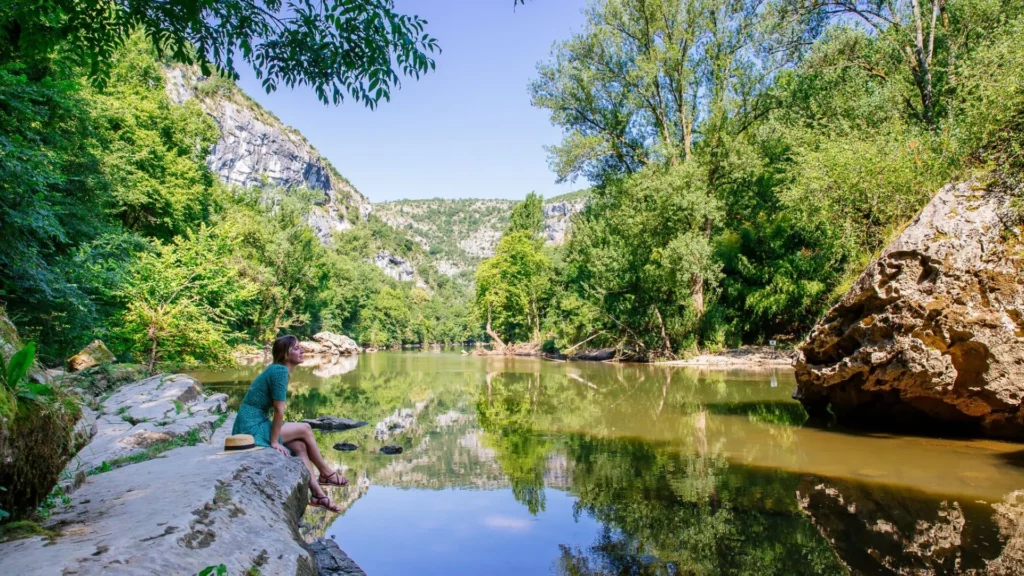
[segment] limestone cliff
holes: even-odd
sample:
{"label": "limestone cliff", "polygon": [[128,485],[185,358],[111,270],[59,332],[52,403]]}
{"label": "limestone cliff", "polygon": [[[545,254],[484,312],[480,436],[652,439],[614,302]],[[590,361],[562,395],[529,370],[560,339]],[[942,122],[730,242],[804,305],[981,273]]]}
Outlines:
{"label": "limestone cliff", "polygon": [[1001,437],[1024,438],[1024,253],[1022,229],[1010,204],[1015,194],[1002,183],[970,180],[945,186],[865,272],[842,299],[819,321],[801,348],[795,365],[798,385],[795,395],[812,412],[822,414],[829,405],[840,422],[875,427],[975,433]]}
{"label": "limestone cliff", "polygon": [[324,193],[308,221],[325,244],[334,232],[344,230],[367,218],[372,209],[371,203],[332,167],[300,133],[289,127],[244,94],[240,89],[221,79],[205,79],[189,68],[177,66],[167,70],[167,91],[172,100],[179,103],[197,97],[203,109],[217,122],[222,134],[207,160],[209,167],[226,183],[246,187],[267,183],[285,188],[304,187]]}

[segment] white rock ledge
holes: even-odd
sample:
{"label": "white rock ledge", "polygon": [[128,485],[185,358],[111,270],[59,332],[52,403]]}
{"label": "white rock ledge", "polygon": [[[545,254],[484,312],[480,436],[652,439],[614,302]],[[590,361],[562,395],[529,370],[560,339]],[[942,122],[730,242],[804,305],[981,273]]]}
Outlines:
{"label": "white rock ledge", "polygon": [[[40,536],[0,545],[4,573],[28,575],[77,574],[194,575],[207,566],[225,563],[229,574],[241,574],[256,564],[263,574],[316,575],[316,566],[296,528],[308,502],[308,473],[298,459],[286,458],[269,449],[237,454],[219,454],[222,443],[205,444],[168,451],[165,456],[91,477],[73,495],[72,504],[50,519],[48,526],[62,533],[51,542]],[[230,421],[214,437],[216,443],[230,428]]]}
{"label": "white rock ledge", "polygon": [[[200,383],[185,375],[162,375],[125,386],[108,398],[96,416],[83,418],[82,429],[91,431],[94,437],[69,467],[69,472],[84,481],[70,496],[72,502],[45,521],[46,528],[60,534],[53,538],[36,537],[0,544],[0,573],[26,575],[194,575],[207,566],[226,565],[229,575],[244,574],[255,566],[264,575],[316,576],[318,567],[298,529],[309,498],[309,473],[298,458],[288,458],[271,449],[232,454],[219,454],[234,422],[232,414],[216,430],[212,427],[226,409],[225,394],[204,395]],[[198,428],[203,441],[194,446],[170,450],[153,459],[86,477],[85,472],[112,458],[141,450],[150,443],[190,432]],[[345,555],[334,554],[330,565]]]}

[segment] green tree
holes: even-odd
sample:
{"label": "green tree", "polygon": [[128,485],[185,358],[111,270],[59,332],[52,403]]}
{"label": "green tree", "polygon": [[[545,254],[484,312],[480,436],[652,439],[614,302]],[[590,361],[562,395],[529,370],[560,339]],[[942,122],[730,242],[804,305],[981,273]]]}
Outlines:
{"label": "green tree", "polygon": [[505,230],[504,234],[507,235],[519,232],[526,232],[535,235],[541,234],[543,227],[543,197],[531,191],[522,202],[516,204],[513,208],[508,225]]}
{"label": "green tree", "polygon": [[256,342],[269,342],[283,329],[300,330],[312,321],[320,292],[326,290],[329,274],[324,261],[328,253],[305,220],[320,192],[299,189],[282,190],[266,188],[233,191],[229,205],[219,217],[215,233],[232,247],[240,262],[239,273],[258,289],[258,305],[239,319]]}
{"label": "green tree", "polygon": [[206,76],[212,64],[234,78],[237,58],[249,63],[269,93],[279,86],[309,85],[323,102],[340,103],[346,95],[372,108],[382,99],[389,100],[391,90],[400,86],[400,74],[417,78],[435,67],[430,55],[438,50],[437,41],[424,32],[426,23],[422,18],[397,13],[391,0],[354,0],[333,3],[325,0],[207,2],[127,0],[33,0],[0,5],[0,32],[5,40],[0,43],[0,61],[39,61],[58,51],[89,65],[93,75],[104,80],[114,55],[139,26],[165,51],[182,63],[200,63]]}
{"label": "green tree", "polygon": [[172,103],[166,93],[164,73],[151,42],[140,34],[134,34],[126,40],[124,48],[110,56],[110,80],[105,89],[91,94],[92,112],[100,145],[101,168],[110,184],[109,210],[120,219],[128,229],[167,240],[200,222],[207,221],[214,207],[214,177],[204,163],[207,156],[221,134],[213,120],[203,112],[194,100],[180,105]]}
{"label": "green tree", "polygon": [[230,349],[229,345],[234,336],[231,327],[245,308],[250,307],[258,288],[246,280],[232,262],[232,247],[205,225],[194,233],[190,232],[167,244],[156,243],[153,250],[142,253],[133,266],[121,293],[125,308],[119,319],[116,331],[128,351],[146,359],[151,371],[161,360],[187,364],[228,361]]}
{"label": "green tree", "polygon": [[390,287],[384,287],[367,303],[366,307],[360,310],[356,328],[361,343],[378,347],[392,345],[398,345],[413,340],[410,330],[411,316],[407,295],[398,289]]}
{"label": "green tree", "polygon": [[[571,296],[600,308],[602,319],[593,329],[608,333],[596,343],[629,344],[630,348],[644,355],[671,356],[679,349],[694,342],[699,333],[701,317],[694,295],[696,283],[714,285],[718,278],[720,265],[713,259],[712,246],[705,234],[705,222],[716,217],[720,205],[708,193],[703,173],[694,162],[662,169],[652,168],[596,189],[591,202],[576,221],[566,249],[566,297]],[[552,325],[572,327],[574,323],[555,317]],[[586,310],[581,303],[557,307],[566,310]]]}
{"label": "green tree", "polygon": [[[70,256],[78,243],[90,242],[109,229],[104,209],[106,182],[98,168],[97,147],[91,130],[88,101],[79,94],[74,77],[67,71],[58,70],[48,77],[37,81],[28,78],[24,66],[17,64],[0,65],[0,227],[3,231],[4,245],[0,252],[0,299],[26,336],[40,341],[40,356],[61,355],[73,346],[85,327],[95,323],[97,319],[87,293],[70,278],[70,271],[61,261]],[[77,329],[76,335],[69,335],[63,328]]]}
{"label": "green tree", "polygon": [[550,258],[543,253],[539,240],[530,232],[514,232],[500,239],[493,257],[481,263],[475,274],[476,296],[474,305],[477,317],[486,323],[486,331],[499,347],[504,347],[506,338],[509,342],[539,341],[541,319],[550,290],[552,267]]}

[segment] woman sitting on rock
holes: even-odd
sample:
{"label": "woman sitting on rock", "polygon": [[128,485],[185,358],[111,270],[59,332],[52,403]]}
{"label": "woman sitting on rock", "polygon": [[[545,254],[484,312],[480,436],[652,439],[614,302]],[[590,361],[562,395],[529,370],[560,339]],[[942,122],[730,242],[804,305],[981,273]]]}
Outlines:
{"label": "woman sitting on rock", "polygon": [[[272,347],[273,363],[254,379],[242,402],[233,427],[232,434],[248,434],[253,436],[257,445],[271,447],[287,456],[295,455],[302,459],[307,468],[311,470],[311,462],[319,471],[319,478],[310,482],[312,494],[310,505],[338,512],[342,511],[324,492],[320,485],[346,486],[349,481],[324,461],[314,438],[311,427],[306,423],[283,422],[289,377],[294,367],[303,362],[303,351],[297,338],[289,335],[276,339]],[[273,412],[272,422],[268,414],[272,408]]]}

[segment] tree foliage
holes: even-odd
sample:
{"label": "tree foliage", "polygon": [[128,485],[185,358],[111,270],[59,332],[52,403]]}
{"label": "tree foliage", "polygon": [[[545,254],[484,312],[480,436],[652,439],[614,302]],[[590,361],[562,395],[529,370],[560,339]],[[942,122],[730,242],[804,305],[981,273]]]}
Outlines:
{"label": "tree foliage", "polygon": [[[36,79],[21,63],[0,67],[0,216],[7,243],[0,253],[0,300],[26,336],[39,341],[41,359],[56,364],[95,337],[104,338],[117,355],[151,363],[222,362],[236,344],[265,343],[283,331],[307,337],[323,329],[349,333],[359,340],[380,345],[465,341],[475,336],[466,286],[431,270],[418,244],[376,219],[339,236],[334,244],[323,246],[306,221],[321,196],[304,189],[231,189],[220,184],[206,165],[207,152],[219,136],[216,125],[195,103],[173,104],[165,91],[163,71],[154,47],[139,33],[111,57],[108,80],[102,90],[85,81],[82,74],[54,59],[49,73]],[[422,264],[426,290],[387,277],[371,260],[382,249]]]}
{"label": "tree foliage", "polygon": [[144,0],[32,0],[6,3],[0,8],[0,61],[18,59],[31,62],[46,58],[56,50],[87,66],[101,86],[111,74],[110,64],[137,28],[142,28],[160,51],[185,64],[199,63],[208,77],[212,65],[235,78],[238,59],[250,65],[268,93],[280,86],[310,86],[322,102],[339,104],[347,96],[372,108],[382,99],[389,100],[392,89],[399,87],[401,76],[417,78],[436,66],[430,55],[440,50],[435,39],[425,32],[426,20],[396,12],[392,0],[352,0],[338,3],[325,0],[234,0],[226,2],[203,0],[171,0],[163,3]]}
{"label": "tree foliage", "polygon": [[534,234],[527,232],[513,232],[500,239],[493,257],[480,264],[475,275],[476,293],[475,308],[477,317],[504,340],[517,341],[538,341],[540,325],[544,305],[548,299],[551,276],[551,261],[542,251],[540,243]]}
{"label": "tree foliage", "polygon": [[799,337],[893,234],[981,149],[1003,136],[1021,114],[1020,2],[977,0],[907,3],[785,0],[771,3],[716,0],[604,0],[591,5],[582,31],[555,47],[531,87],[534,104],[547,110],[565,133],[563,141],[550,149],[552,166],[563,180],[583,176],[595,184],[591,205],[576,218],[548,307],[550,335],[559,347],[580,342],[628,349],[642,356],[670,355],[693,346],[733,345],[778,336]]}

